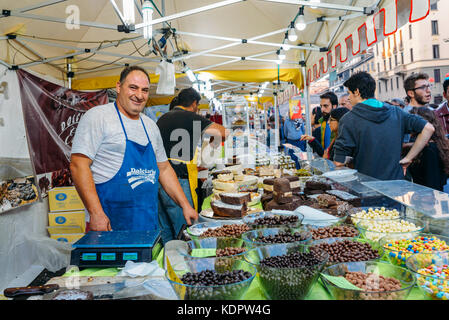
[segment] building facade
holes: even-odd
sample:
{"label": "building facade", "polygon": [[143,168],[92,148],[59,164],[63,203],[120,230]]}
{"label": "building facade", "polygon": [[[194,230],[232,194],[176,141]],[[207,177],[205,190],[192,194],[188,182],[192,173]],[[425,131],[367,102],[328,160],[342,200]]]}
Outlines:
{"label": "building facade", "polygon": [[345,65],[337,71],[337,75],[330,81],[332,90],[339,94],[344,91],[343,85],[344,81],[357,71],[367,71],[376,79],[377,85],[376,97],[382,101],[388,101],[394,98],[405,98],[406,94],[403,85],[404,80],[413,73],[424,73],[428,74],[432,83],[432,103],[440,104],[443,100],[443,83],[446,76],[449,72],[449,1],[439,1],[432,6],[429,17],[419,22],[405,25],[394,34],[386,38],[370,48],[356,60]]}

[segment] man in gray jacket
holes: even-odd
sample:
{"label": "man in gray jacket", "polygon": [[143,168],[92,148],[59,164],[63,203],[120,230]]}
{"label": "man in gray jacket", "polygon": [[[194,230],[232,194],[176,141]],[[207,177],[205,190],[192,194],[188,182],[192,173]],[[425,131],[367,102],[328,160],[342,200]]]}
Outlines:
{"label": "man in gray jacket", "polygon": [[[350,102],[353,106],[352,111],[343,116],[339,123],[339,131],[334,147],[335,151],[334,160],[336,166],[344,166],[348,157],[353,158],[354,167],[359,172],[380,180],[393,180],[404,179],[404,173],[406,169],[427,143],[435,130],[433,126],[419,116],[409,114],[398,108],[379,101],[375,99],[376,82],[369,73],[361,72],[355,74],[345,82],[344,86],[348,88]],[[401,152],[404,135],[410,133],[418,133],[416,141],[407,155],[401,160]]]}

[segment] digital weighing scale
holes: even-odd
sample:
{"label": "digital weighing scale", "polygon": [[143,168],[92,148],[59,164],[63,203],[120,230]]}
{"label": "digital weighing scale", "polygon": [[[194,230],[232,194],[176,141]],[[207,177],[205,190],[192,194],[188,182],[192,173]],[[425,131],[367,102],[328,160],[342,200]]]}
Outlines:
{"label": "digital weighing scale", "polygon": [[127,261],[140,262],[150,262],[159,253],[162,246],[160,230],[154,230],[152,231],[90,231],[79,240],[72,245],[73,249],[71,253],[71,265],[75,265],[81,268],[98,267],[123,267]]}

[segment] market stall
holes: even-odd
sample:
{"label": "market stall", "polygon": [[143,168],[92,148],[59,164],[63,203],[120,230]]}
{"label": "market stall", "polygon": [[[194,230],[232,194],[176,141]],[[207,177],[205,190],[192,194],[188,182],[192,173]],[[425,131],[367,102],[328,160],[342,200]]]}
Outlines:
{"label": "market stall", "polygon": [[[406,185],[397,186],[355,173],[333,170],[332,165],[315,158],[310,151],[302,157],[305,170],[294,169],[290,158],[279,152],[279,96],[287,86],[292,84],[303,91],[307,130],[310,135],[309,85],[408,22],[413,23],[428,17],[431,2],[410,0],[386,1],[245,1],[233,0],[217,2],[204,1],[193,10],[190,4],[174,1],[162,11],[151,1],[160,18],[147,20],[137,5],[138,19],[131,23],[119,14],[114,1],[97,1],[81,9],[88,14],[80,21],[75,4],[68,19],[57,18],[66,1],[29,2],[29,7],[8,0],[0,18],[11,22],[0,43],[14,53],[14,59],[2,52],[0,63],[5,74],[18,74],[28,82],[39,73],[58,79],[62,88],[53,89],[59,94],[54,109],[80,113],[112,97],[106,90],[115,87],[118,68],[138,64],[156,72],[149,74],[155,100],[161,91],[175,93],[176,89],[196,85],[205,98],[223,98],[222,93],[258,94],[272,97],[274,102],[275,132],[274,149],[266,146],[267,115],[257,117],[264,125],[251,127],[249,101],[232,101],[223,108],[223,123],[235,133],[226,143],[223,164],[210,167],[207,177],[209,193],[200,213],[203,231],[209,230],[208,223],[228,224],[239,245],[225,247],[200,247],[200,235],[190,232],[202,226],[194,225],[182,233],[184,252],[162,249],[157,237],[113,242],[115,251],[83,252],[70,265],[83,266],[83,270],[69,269],[64,277],[49,280],[63,288],[76,289],[82,281],[85,298],[112,299],[126,298],[207,299],[384,299],[447,299],[447,280],[440,276],[447,263],[447,246],[443,243],[446,229],[435,228],[447,219],[447,195],[429,190],[418,190]],[[398,215],[390,220],[403,220],[409,227],[402,236],[411,241],[424,234],[439,245],[411,247],[417,255],[406,264],[389,258],[399,258],[398,252],[387,252],[389,243],[380,244],[378,235],[387,236],[388,230],[371,229],[374,219],[351,215],[358,213],[390,214],[395,208]],[[54,186],[70,187],[67,165],[71,136],[79,118],[70,114],[62,126],[63,136],[55,129],[47,129],[50,143],[55,142],[60,154],[57,161],[40,160],[40,174],[56,173],[47,177],[55,181]],[[37,208],[46,225],[37,232],[41,238],[48,239],[46,222],[62,220],[57,213],[51,220],[52,208],[51,194],[37,205],[31,204],[49,189],[45,179],[37,190],[27,180],[8,182],[6,189],[21,187],[21,204],[28,208]],[[71,230],[58,240],[76,234],[69,242],[75,246],[58,244],[57,266],[85,235],[80,225],[82,207],[64,208],[77,223],[67,225]],[[135,269],[128,263],[129,269],[119,270],[129,261],[144,262],[136,251],[124,252],[122,248],[138,244],[151,251],[152,267],[137,274],[143,281],[138,285],[125,282]],[[276,292],[270,259],[284,255],[284,262],[302,276],[296,277],[286,271],[281,287],[286,291]],[[316,230],[346,236],[339,226],[351,227],[350,243],[313,238]],[[1,254],[14,252],[20,255],[23,233],[17,238],[6,225],[4,235],[18,241],[3,241],[14,249],[0,250]],[[203,274],[224,290],[216,290],[198,282],[195,276],[185,276],[187,271],[197,275],[207,266],[216,272]],[[358,251],[349,254],[356,260],[346,260],[331,256],[325,249],[330,247],[339,249],[353,247]],[[350,271],[356,275],[347,276],[335,263],[363,262]],[[270,13],[274,22],[260,24],[260,19],[253,14],[254,8]],[[41,152],[21,127],[18,135],[28,136],[27,146],[33,157]],[[419,251],[443,252],[432,266]],[[116,295],[111,286],[96,288],[88,286],[117,283],[120,291],[128,291],[126,296]],[[299,39],[287,41],[296,21],[302,29]],[[300,11],[278,31],[277,21],[285,21],[285,16],[292,16],[292,6]],[[6,275],[16,277],[15,264],[2,263]],[[279,241],[280,247],[259,246],[261,240]],[[237,11],[246,27],[230,24]],[[378,286],[361,288],[367,277],[372,277]],[[176,64],[176,73],[160,72],[167,64]],[[30,102],[30,109],[43,119],[38,103]],[[407,248],[399,248],[400,261],[411,256]],[[89,91],[80,106],[74,97],[82,99],[78,90]],[[427,276],[436,275],[441,284],[427,283]],[[120,38],[118,32],[135,32],[136,36]],[[226,249],[225,259],[216,258],[219,249]],[[254,214],[262,225],[246,222]],[[289,225],[293,221],[294,227],[285,229],[265,227]],[[154,285],[165,289],[160,295],[154,294]],[[38,258],[35,254],[24,265],[32,265]],[[263,83],[269,83],[265,95],[260,94]],[[107,268],[87,266],[102,261]],[[22,102],[33,95],[22,91]],[[400,276],[397,265],[408,268]],[[52,27],[62,23],[66,24],[66,30]],[[421,194],[427,195],[426,201],[415,200]],[[42,31],[38,36],[28,34],[30,30]],[[217,274],[227,273],[229,279],[223,280]],[[21,19],[30,21],[24,31]],[[11,279],[2,279],[1,285],[7,286]],[[21,46],[27,54],[21,54],[15,46]],[[216,35],[226,29],[230,36]],[[153,30],[147,28],[159,24],[162,28]],[[60,193],[53,192],[54,205]],[[293,252],[299,254],[295,259],[287,255]],[[24,157],[30,170],[29,154]],[[277,49],[261,52],[266,46]],[[206,26],[211,34],[201,34]],[[388,212],[371,209],[386,207]],[[217,70],[227,64],[230,70]],[[333,231],[319,229],[334,226]],[[288,48],[287,59],[281,57]],[[50,163],[55,166],[50,169],[44,166]],[[208,73],[203,81],[198,76]],[[426,270],[429,265],[438,271]],[[366,293],[371,287],[376,293]],[[23,70],[32,70],[32,76]],[[304,22],[304,12],[309,20]]]}

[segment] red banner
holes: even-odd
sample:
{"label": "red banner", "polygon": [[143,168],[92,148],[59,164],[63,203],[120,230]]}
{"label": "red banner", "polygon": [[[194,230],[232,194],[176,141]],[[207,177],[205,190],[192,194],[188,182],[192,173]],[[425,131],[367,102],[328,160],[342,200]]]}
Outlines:
{"label": "red banner", "polygon": [[[18,70],[17,74],[19,82],[25,125],[29,142],[30,154],[34,167],[36,175],[58,171],[67,173],[69,165],[72,142],[78,123],[87,110],[95,106],[104,104],[108,102],[107,90],[92,92],[83,92],[71,90],[39,78],[23,70]],[[69,183],[61,181],[57,184],[69,184]]]}

